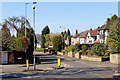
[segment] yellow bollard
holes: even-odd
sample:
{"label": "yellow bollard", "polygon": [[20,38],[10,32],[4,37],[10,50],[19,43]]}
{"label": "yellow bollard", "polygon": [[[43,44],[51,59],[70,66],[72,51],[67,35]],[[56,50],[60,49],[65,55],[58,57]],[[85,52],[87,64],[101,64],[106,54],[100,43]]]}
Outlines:
{"label": "yellow bollard", "polygon": [[26,60],[27,71],[28,69],[29,71],[29,60]]}
{"label": "yellow bollard", "polygon": [[58,67],[60,67],[61,63],[61,61],[59,57],[58,59]]}

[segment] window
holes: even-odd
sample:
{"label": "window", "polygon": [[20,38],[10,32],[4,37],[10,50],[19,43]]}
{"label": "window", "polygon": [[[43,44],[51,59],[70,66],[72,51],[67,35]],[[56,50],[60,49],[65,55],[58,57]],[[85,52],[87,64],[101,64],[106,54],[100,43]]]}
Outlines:
{"label": "window", "polygon": [[89,43],[92,43],[92,40],[89,40]]}
{"label": "window", "polygon": [[77,37],[77,41],[80,41],[79,37],[78,39]]}

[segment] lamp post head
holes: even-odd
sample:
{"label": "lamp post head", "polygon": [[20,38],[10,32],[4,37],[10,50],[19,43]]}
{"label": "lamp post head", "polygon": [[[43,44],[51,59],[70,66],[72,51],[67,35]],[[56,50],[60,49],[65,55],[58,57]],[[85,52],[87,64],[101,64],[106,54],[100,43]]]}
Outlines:
{"label": "lamp post head", "polygon": [[33,2],[33,4],[36,4],[38,2]]}
{"label": "lamp post head", "polygon": [[33,9],[35,9],[35,6],[33,6]]}

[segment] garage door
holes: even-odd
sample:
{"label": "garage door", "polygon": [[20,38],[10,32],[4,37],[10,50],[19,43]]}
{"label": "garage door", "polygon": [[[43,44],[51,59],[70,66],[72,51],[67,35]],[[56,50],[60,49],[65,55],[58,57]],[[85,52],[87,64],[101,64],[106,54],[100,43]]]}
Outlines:
{"label": "garage door", "polygon": [[1,53],[1,64],[8,64],[8,53]]}

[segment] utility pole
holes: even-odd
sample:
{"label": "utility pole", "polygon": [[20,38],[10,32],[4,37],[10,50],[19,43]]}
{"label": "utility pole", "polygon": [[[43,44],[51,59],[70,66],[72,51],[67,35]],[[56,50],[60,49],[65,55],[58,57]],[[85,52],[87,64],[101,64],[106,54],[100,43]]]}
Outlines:
{"label": "utility pole", "polygon": [[[34,53],[35,51],[35,6],[33,6],[33,21],[34,33]],[[35,59],[35,52],[34,54],[34,70],[36,70],[36,66]]]}

